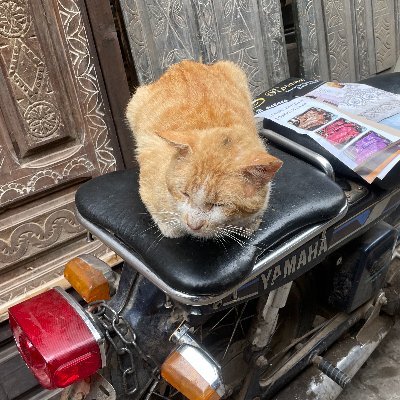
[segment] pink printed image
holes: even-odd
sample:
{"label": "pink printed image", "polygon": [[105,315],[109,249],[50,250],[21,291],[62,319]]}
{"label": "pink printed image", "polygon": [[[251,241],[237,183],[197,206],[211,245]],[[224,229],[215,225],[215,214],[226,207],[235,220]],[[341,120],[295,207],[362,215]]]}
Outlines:
{"label": "pink printed image", "polygon": [[362,133],[365,128],[353,122],[347,120],[343,118],[340,118],[316,132],[318,134],[336,146],[341,147],[357,136]]}

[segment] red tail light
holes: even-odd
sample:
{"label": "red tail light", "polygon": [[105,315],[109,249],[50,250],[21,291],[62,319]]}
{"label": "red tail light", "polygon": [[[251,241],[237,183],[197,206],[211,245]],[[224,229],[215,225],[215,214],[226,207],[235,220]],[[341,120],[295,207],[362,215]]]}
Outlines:
{"label": "red tail light", "polygon": [[19,350],[25,362],[32,371],[42,386],[50,389],[67,386],[78,380],[81,380],[93,374],[105,365],[104,338],[85,312],[67,293],[59,288],[55,288],[10,308],[9,312],[10,324]]}

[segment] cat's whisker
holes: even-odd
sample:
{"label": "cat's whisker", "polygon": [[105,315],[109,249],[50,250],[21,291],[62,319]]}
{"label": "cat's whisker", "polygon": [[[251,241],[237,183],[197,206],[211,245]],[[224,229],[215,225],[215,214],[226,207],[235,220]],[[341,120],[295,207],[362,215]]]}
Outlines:
{"label": "cat's whisker", "polygon": [[161,211],[159,212],[154,212],[151,214],[168,214],[176,216],[179,216],[179,214],[175,212],[165,211]]}
{"label": "cat's whisker", "polygon": [[174,228],[180,226],[180,223],[178,222],[171,222],[167,223],[168,226],[172,228]]}
{"label": "cat's whisker", "polygon": [[234,236],[230,235],[229,233],[225,233],[225,237],[226,236],[230,238],[237,243],[242,247],[244,247],[244,243]]}
{"label": "cat's whisker", "polygon": [[224,243],[223,238],[223,237],[217,232],[216,236],[214,238],[216,239],[217,243],[221,244],[224,248],[226,253],[228,253],[228,251]]}
{"label": "cat's whisker", "polygon": [[179,214],[178,212],[169,210],[165,208],[164,208],[159,212],[171,213],[169,214],[179,215]]}
{"label": "cat's whisker", "polygon": [[250,233],[251,233],[251,229],[241,226],[233,225],[227,225],[226,227],[234,229],[240,231],[244,231]]}
{"label": "cat's whisker", "polygon": [[230,232],[228,233],[232,236],[230,237],[234,237],[236,240],[237,241],[243,244],[244,245],[246,244],[244,240],[240,237],[236,236],[234,233]]}
{"label": "cat's whisker", "polygon": [[162,221],[166,223],[170,222],[174,222],[178,221],[178,219],[174,217],[169,217],[171,218],[168,218]]}
{"label": "cat's whisker", "polygon": [[226,236],[230,238],[240,245],[242,247],[244,247],[245,243],[241,240],[235,236],[228,230],[224,228],[219,228],[220,231]]}
{"label": "cat's whisker", "polygon": [[155,228],[158,229],[158,226],[154,221],[148,228],[140,232],[139,235],[141,235],[146,232],[150,230]]}
{"label": "cat's whisker", "polygon": [[164,220],[164,223],[173,227],[178,225],[179,223],[180,222],[174,221],[167,221],[165,222]]}
{"label": "cat's whisker", "polygon": [[247,230],[246,228],[234,226],[229,225],[225,227],[229,232],[235,235],[238,235],[247,239],[251,239],[251,235],[250,237],[249,234],[250,230]]}
{"label": "cat's whisker", "polygon": [[148,248],[147,251],[148,252],[153,246],[155,243],[154,249],[156,249],[156,248],[161,241],[165,236],[161,233],[160,233]]}
{"label": "cat's whisker", "polygon": [[[242,232],[235,230],[231,228],[225,228],[227,227],[223,228],[232,235],[236,237],[244,243],[243,239],[242,238],[246,239],[250,239],[251,238],[247,235],[242,233]],[[240,237],[237,237],[238,236]]]}
{"label": "cat's whisker", "polygon": [[[267,228],[263,227],[265,228],[262,227],[259,227],[257,230],[258,231],[263,231]],[[263,224],[264,220],[264,219],[261,218],[260,221],[260,226]]]}
{"label": "cat's whisker", "polygon": [[230,230],[231,233],[238,236],[242,237],[242,238],[250,240],[251,238],[251,237],[241,232],[238,232]]}
{"label": "cat's whisker", "polygon": [[252,230],[249,228],[241,226],[232,226],[237,229],[248,233],[249,234],[251,234]]}
{"label": "cat's whisker", "polygon": [[222,234],[221,239],[224,243],[227,243],[226,239]]}
{"label": "cat's whisker", "polygon": [[180,225],[180,220],[176,218],[171,218],[173,219],[163,221],[163,223],[164,223],[173,227],[176,226]]}
{"label": "cat's whisker", "polygon": [[163,235],[162,234],[159,240],[158,240],[154,247],[154,249],[159,245],[163,238],[164,240],[165,236]]}
{"label": "cat's whisker", "polygon": [[220,228],[218,228],[215,235],[217,237],[224,243],[226,243],[226,241],[223,233],[220,232]]}

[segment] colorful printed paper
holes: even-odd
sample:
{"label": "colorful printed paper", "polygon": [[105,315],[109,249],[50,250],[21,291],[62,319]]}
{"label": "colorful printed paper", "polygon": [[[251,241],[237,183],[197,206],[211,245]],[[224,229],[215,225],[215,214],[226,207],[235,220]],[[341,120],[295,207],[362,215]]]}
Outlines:
{"label": "colorful printed paper", "polygon": [[[370,114],[386,116],[381,122],[398,126],[400,119],[395,114],[389,117],[388,106],[383,104],[392,103],[395,95],[389,96],[381,103],[382,107],[377,106],[376,100],[382,101],[382,91],[373,90],[368,94],[363,86],[363,96],[358,100],[344,100],[347,84],[325,84],[316,88],[305,95],[288,100],[283,100],[276,103],[262,104],[263,109],[258,108],[256,117],[266,118],[302,134],[307,134],[346,165],[371,184],[376,177],[382,179],[400,159],[400,130],[398,133],[385,131],[385,125],[369,125],[366,121],[344,114],[341,109],[341,104],[347,104],[348,108]],[[391,110],[395,113],[399,106],[393,103]],[[263,100],[260,96],[256,106],[259,107]],[[367,99],[375,105],[367,107]],[[354,91],[353,85],[350,90]]]}

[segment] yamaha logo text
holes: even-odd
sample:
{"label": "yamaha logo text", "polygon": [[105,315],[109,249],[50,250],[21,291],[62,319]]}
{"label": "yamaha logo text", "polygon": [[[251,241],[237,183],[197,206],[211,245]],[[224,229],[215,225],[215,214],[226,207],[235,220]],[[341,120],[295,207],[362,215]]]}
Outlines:
{"label": "yamaha logo text", "polygon": [[260,275],[264,290],[265,290],[277,285],[277,283],[283,280],[285,281],[289,281],[290,277],[307,265],[319,258],[322,255],[327,252],[328,248],[327,240],[325,235],[324,235],[313,243],[302,248],[299,252],[293,253],[278,264],[270,268],[264,273]]}

